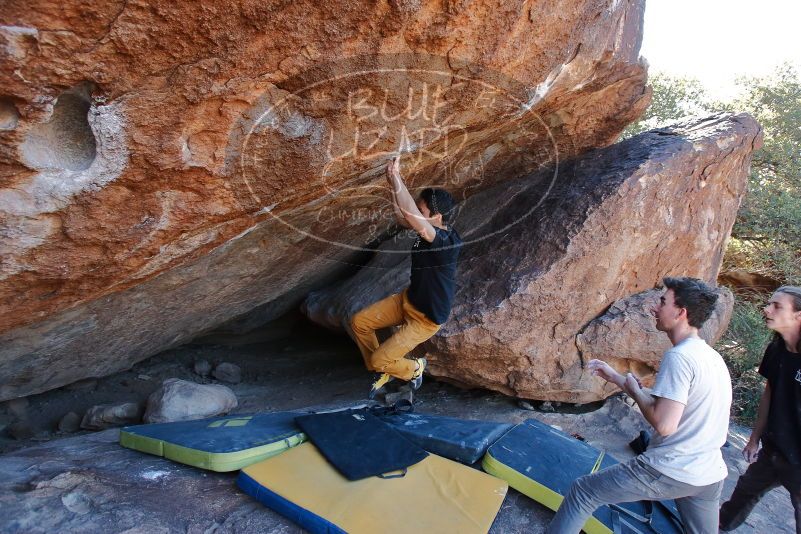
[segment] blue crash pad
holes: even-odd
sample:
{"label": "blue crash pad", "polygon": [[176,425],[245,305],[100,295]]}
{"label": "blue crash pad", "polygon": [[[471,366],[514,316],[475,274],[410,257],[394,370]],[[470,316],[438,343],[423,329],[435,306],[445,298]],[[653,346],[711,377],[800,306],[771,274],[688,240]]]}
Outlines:
{"label": "blue crash pad", "polygon": [[[557,510],[573,481],[579,477],[618,463],[614,458],[584,442],[546,424],[531,419],[516,426],[489,448],[482,462],[485,471],[508,482],[510,486],[553,510]],[[624,532],[639,532],[643,534],[679,534],[683,532],[678,522],[678,515],[674,501],[662,501],[655,503],[642,501],[598,508],[582,529],[588,534],[612,534],[615,524],[632,525],[636,528],[620,529]],[[630,513],[641,516],[650,516],[651,524],[638,521]]]}
{"label": "blue crash pad", "polygon": [[469,465],[479,461],[489,447],[515,425],[473,420],[468,420],[428,414],[389,411],[388,413],[377,413],[380,419],[389,424],[409,440],[431,453]]}
{"label": "blue crash pad", "polygon": [[120,430],[120,444],[125,447],[167,458],[180,463],[218,472],[234,471],[279,453],[304,441],[305,437],[293,420],[303,412],[276,412],[270,413],[236,415],[199,420],[129,426]]}

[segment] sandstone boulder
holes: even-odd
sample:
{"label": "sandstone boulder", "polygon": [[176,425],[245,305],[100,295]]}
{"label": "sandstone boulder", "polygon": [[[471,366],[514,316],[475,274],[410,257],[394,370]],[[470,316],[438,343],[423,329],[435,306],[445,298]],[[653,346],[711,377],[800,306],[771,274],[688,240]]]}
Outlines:
{"label": "sandstone boulder", "polygon": [[201,377],[208,377],[212,370],[212,365],[206,360],[199,360],[194,363],[193,370],[194,372]]}
{"label": "sandstone boulder", "polygon": [[239,366],[228,362],[223,362],[216,366],[213,372],[213,376],[218,380],[234,384],[241,382],[241,370]]}
{"label": "sandstone boulder", "polygon": [[718,278],[718,282],[740,290],[752,291],[756,291],[768,293],[772,292],[782,285],[781,281],[761,273],[753,273],[739,269],[720,272]]}
{"label": "sandstone boulder", "polygon": [[16,440],[26,440],[31,438],[38,434],[39,430],[30,423],[24,420],[16,421],[10,424],[7,429],[8,433]]}
{"label": "sandstone boulder", "polygon": [[648,106],[645,63],[639,59],[644,1],[522,0],[489,2],[236,2],[225,0],[209,5],[111,2],[90,11],[75,0],[6,3],[0,18],[0,42],[6,54],[0,65],[0,364],[0,400],[46,391],[85,377],[109,375],[257,308],[264,322],[295,307],[309,290],[322,287],[347,270],[365,244],[381,237],[389,226],[382,167],[392,154],[404,152],[404,169],[413,187],[445,183],[462,197],[530,170],[608,144]]}
{"label": "sandstone boulder", "polygon": [[175,378],[164,380],[161,388],[150,395],[144,417],[145,423],[159,423],[206,418],[227,413],[238,405],[236,394],[227,387],[215,384],[203,385],[185,381]]}
{"label": "sandstone boulder", "polygon": [[[586,326],[619,300],[654,287],[666,276],[694,276],[713,283],[718,273],[727,240],[746,185],[752,151],[761,141],[759,125],[747,115],[718,115],[648,132],[604,149],[595,150],[560,167],[558,177],[544,195],[541,174],[503,183],[466,200],[454,225],[466,241],[457,271],[457,293],[451,317],[436,336],[419,348],[415,355],[427,354],[430,374],[466,385],[484,387],[522,398],[576,402],[594,401],[609,394],[602,381],[583,370],[581,352],[592,353],[587,347],[580,349],[578,335],[584,331],[584,342],[597,338]],[[354,311],[408,285],[408,247],[400,237],[383,244],[372,263],[351,279],[327,290],[311,293],[303,308],[309,317],[323,325],[345,327]],[[620,334],[614,347],[631,344],[618,363],[622,368],[656,368],[654,348],[646,346],[653,334],[634,336],[635,324],[619,320]],[[712,340],[721,334],[728,320],[728,309],[721,309]]]}
{"label": "sandstone boulder", "polygon": [[139,423],[142,416],[142,410],[137,403],[129,403],[131,402],[117,405],[100,405],[94,406],[86,412],[79,427],[90,430],[101,430],[113,427]]}
{"label": "sandstone boulder", "polygon": [[80,429],[82,419],[79,415],[74,412],[69,412],[63,416],[59,422],[57,427],[59,432],[69,433],[74,432]]}

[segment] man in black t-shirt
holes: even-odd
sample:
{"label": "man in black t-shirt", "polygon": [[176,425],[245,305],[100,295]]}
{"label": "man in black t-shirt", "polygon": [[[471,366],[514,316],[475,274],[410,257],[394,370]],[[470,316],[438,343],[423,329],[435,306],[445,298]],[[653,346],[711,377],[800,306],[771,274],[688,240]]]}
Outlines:
{"label": "man in black t-shirt", "polygon": [[[425,358],[407,359],[406,354],[418,345],[433,336],[447,320],[453,302],[457,261],[462,242],[457,232],[447,224],[455,205],[452,195],[441,189],[425,189],[416,203],[401,179],[399,168],[399,158],[394,158],[387,167],[387,179],[391,187],[394,213],[400,224],[417,232],[418,237],[412,248],[410,286],[402,292],[392,295],[356,313],[351,320],[351,328],[368,370],[379,373],[370,393],[370,399],[388,382],[394,378],[411,382],[413,390],[420,387],[426,364]],[[400,330],[380,345],[375,333],[379,329],[400,324]]]}
{"label": "man in black t-shirt", "polygon": [[[757,420],[749,440],[743,451],[746,460],[751,464],[746,472],[739,480],[730,500],[720,508],[720,529],[726,531],[733,530],[739,526],[766,492],[781,485],[789,491],[795,514],[796,532],[801,534],[801,349],[801,287],[783,286],[776,291],[764,309],[767,327],[775,332],[774,340],[766,350],[758,372],[767,379],[759,406]],[[760,440],[763,447],[759,451]]]}

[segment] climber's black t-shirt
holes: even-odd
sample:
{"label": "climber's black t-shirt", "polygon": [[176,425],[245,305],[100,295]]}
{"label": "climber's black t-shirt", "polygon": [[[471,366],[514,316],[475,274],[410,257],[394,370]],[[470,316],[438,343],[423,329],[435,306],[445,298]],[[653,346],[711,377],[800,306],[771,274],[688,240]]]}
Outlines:
{"label": "climber's black t-shirt", "polygon": [[762,438],[768,441],[785,456],[792,465],[801,466],[801,354],[788,352],[784,342],[780,340],[773,343],[767,348],[758,372],[767,379],[770,386],[771,395],[767,425]]}
{"label": "climber's black t-shirt", "polygon": [[407,296],[412,305],[424,314],[433,322],[440,325],[445,323],[449,315],[454,297],[457,260],[462,246],[462,240],[454,229],[443,230],[435,227],[436,235],[431,244],[418,236],[411,250],[411,282],[407,292]]}

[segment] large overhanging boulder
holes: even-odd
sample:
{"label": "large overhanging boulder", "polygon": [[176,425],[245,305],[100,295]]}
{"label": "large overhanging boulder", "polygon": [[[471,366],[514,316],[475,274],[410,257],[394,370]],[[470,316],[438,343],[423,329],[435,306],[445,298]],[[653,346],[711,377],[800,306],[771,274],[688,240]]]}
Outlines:
{"label": "large overhanging boulder", "polygon": [[[455,225],[466,241],[457,273],[457,292],[451,317],[436,336],[416,350],[428,356],[430,374],[466,385],[482,387],[525,398],[577,402],[599,400],[614,391],[600,379],[592,377],[582,365],[590,358],[605,358],[621,371],[630,370],[651,379],[669,342],[654,326],[647,312],[656,294],[650,290],[666,276],[694,276],[714,283],[721,265],[725,246],[745,189],[752,151],[761,141],[759,125],[748,115],[719,115],[649,132],[603,149],[596,150],[564,165],[544,199],[541,176],[527,177],[497,185],[466,200]],[[302,309],[312,320],[333,328],[344,328],[355,311],[408,285],[408,244],[401,238],[386,242],[370,264],[345,283],[310,294]],[[730,292],[722,290],[718,308],[703,333],[710,342],[717,340],[726,328],[733,302]]]}
{"label": "large overhanging boulder", "polygon": [[262,321],[276,317],[299,303],[308,291],[340,274],[366,243],[382,236],[390,224],[374,208],[388,197],[380,170],[392,154],[405,151],[404,171],[413,186],[444,184],[464,198],[485,187],[611,142],[649,104],[645,67],[639,56],[645,0],[496,1],[493,5],[462,2],[297,2],[259,1],[180,4],[124,1],[87,6],[74,0],[6,3],[0,18],[0,88],[0,400],[44,391],[84,377],[112,373],[258,307]]}

